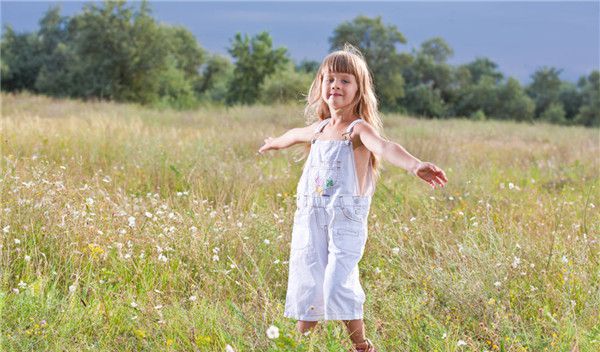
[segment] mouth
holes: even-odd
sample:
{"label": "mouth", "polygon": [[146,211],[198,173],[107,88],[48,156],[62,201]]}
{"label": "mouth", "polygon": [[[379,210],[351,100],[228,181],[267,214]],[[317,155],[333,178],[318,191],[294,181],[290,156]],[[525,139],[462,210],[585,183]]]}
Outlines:
{"label": "mouth", "polygon": [[329,97],[341,97],[342,95],[338,93],[333,93],[335,94],[330,94]]}

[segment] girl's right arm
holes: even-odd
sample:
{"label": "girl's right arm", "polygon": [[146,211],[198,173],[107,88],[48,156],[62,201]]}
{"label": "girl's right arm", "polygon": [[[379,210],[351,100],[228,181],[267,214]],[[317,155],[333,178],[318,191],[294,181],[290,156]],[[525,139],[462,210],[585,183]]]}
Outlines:
{"label": "girl's right arm", "polygon": [[263,153],[271,149],[276,150],[284,149],[296,144],[310,142],[314,134],[314,130],[319,122],[313,124],[305,127],[298,128],[294,128],[289,130],[281,136],[275,138],[269,137],[264,140],[265,144],[259,149],[259,153]]}

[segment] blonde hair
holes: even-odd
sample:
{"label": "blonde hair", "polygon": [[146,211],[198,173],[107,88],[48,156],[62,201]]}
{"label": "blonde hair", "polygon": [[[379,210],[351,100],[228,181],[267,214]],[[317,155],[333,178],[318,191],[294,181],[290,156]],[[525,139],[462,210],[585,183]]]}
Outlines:
{"label": "blonde hair", "polygon": [[[353,107],[353,113],[367,122],[382,136],[382,122],[378,110],[378,103],[374,91],[374,87],[371,75],[365,60],[361,52],[356,48],[346,42],[343,49],[331,53],[323,60],[312,83],[307,96],[307,101],[304,113],[308,124],[323,120],[331,116],[328,106],[321,96],[321,92],[324,74],[330,72],[352,74],[356,78],[358,89],[356,96],[352,103]],[[373,177],[372,181],[375,183],[379,175],[380,160],[375,154],[371,153],[370,165]],[[310,145],[306,145],[304,152],[305,157],[310,149]]]}

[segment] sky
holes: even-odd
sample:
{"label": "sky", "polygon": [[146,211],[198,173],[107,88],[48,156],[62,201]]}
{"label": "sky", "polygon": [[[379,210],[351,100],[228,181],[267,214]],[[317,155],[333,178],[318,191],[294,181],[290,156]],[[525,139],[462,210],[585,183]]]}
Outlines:
{"label": "sky", "polygon": [[[486,57],[497,63],[501,72],[526,84],[531,81],[531,74],[537,69],[544,66],[562,69],[561,78],[574,82],[580,77],[600,68],[600,0],[585,2],[571,1],[549,2],[485,1],[355,2],[327,1],[266,2],[244,1],[233,2],[217,1],[208,2],[192,1],[150,1],[153,16],[161,23],[184,26],[194,34],[202,47],[212,53],[228,55],[227,50],[236,32],[251,35],[266,31],[270,32],[275,47],[287,47],[290,58],[297,62],[305,59],[319,61],[330,51],[329,40],[336,26],[359,15],[380,16],[386,25],[395,25],[407,40],[407,44],[397,46],[399,51],[410,52],[426,40],[435,37],[442,37],[455,52],[448,62],[453,65],[468,63],[478,57]],[[1,25],[9,25],[19,33],[38,30],[38,21],[49,7],[60,4],[63,15],[71,16],[81,11],[86,2],[74,1],[37,1],[33,2],[1,0]]]}

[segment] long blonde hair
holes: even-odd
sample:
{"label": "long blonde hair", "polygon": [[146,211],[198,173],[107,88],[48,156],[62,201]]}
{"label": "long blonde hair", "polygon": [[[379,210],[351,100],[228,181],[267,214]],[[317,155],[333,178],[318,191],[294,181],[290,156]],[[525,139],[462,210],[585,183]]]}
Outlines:
{"label": "long blonde hair", "polygon": [[[357,79],[358,90],[355,98],[352,103],[353,107],[353,113],[367,122],[383,137],[382,132],[382,122],[378,110],[378,103],[374,91],[374,87],[371,75],[365,60],[361,52],[356,48],[346,42],[343,49],[330,53],[322,62],[312,83],[307,96],[307,101],[304,113],[309,125],[317,121],[321,121],[331,116],[328,105],[321,97],[321,92],[324,74],[330,72],[352,74]],[[375,183],[379,175],[380,160],[375,154],[371,153],[370,164],[374,181]],[[310,148],[310,144],[305,147],[304,154],[306,157]]]}

